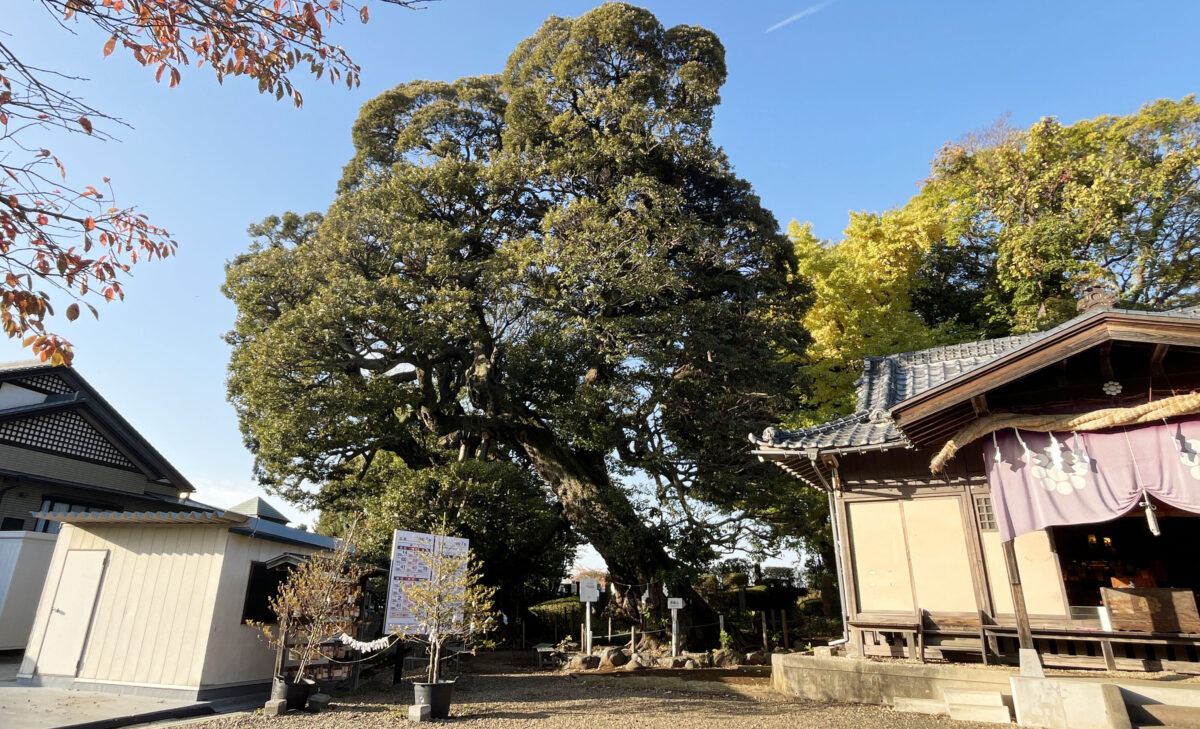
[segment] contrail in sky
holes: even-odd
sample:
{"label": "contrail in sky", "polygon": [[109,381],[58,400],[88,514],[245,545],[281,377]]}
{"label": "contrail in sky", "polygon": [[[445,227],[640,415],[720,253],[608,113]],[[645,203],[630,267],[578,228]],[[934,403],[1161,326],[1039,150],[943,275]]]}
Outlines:
{"label": "contrail in sky", "polygon": [[825,0],[825,1],[807,8],[799,12],[768,28],[765,32],[769,33],[789,24],[816,13],[820,11],[833,2],[833,0]]}

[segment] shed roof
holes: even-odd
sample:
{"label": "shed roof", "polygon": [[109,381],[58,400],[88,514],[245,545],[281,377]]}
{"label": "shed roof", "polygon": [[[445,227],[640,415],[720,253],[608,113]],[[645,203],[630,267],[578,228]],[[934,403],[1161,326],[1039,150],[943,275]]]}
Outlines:
{"label": "shed roof", "polygon": [[1190,307],[1164,312],[1152,312],[1103,308],[1089,311],[1053,328],[1040,332],[964,343],[898,354],[865,358],[863,372],[856,384],[856,410],[854,414],[815,426],[794,430],[767,428],[761,436],[751,436],[752,443],[765,450],[848,452],[909,445],[907,439],[892,417],[892,410],[935,389],[969,379],[981,370],[1010,356],[1016,357],[1092,320],[1115,314],[1146,320],[1167,317],[1200,322],[1200,307]]}
{"label": "shed roof", "polygon": [[[252,538],[299,546],[331,550],[337,548],[340,540],[228,510],[205,507],[189,511],[86,511],[80,512],[47,510],[32,513],[35,518],[44,519],[79,525],[123,524],[153,526],[176,526],[213,525],[228,526],[231,533]],[[203,506],[189,501],[188,505]]]}
{"label": "shed roof", "polygon": [[129,524],[152,525],[240,525],[245,524],[251,519],[243,514],[218,510],[176,511],[64,511],[46,510],[33,513],[34,518],[50,520],[73,524]]}

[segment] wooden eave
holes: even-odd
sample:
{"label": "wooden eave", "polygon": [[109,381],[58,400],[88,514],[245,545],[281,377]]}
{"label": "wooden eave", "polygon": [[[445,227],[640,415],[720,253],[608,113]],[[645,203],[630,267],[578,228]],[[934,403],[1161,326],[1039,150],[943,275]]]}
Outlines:
{"label": "wooden eave", "polygon": [[815,488],[826,490],[831,488],[831,474],[822,471],[820,465],[822,458],[819,451],[814,451],[813,457],[816,461],[816,466],[807,452],[802,451],[779,449],[758,449],[751,452],[762,461],[769,461],[780,468],[793,477],[798,479]]}
{"label": "wooden eave", "polygon": [[1200,319],[1166,315],[1105,311],[1093,317],[1088,317],[1061,331],[1008,353],[985,365],[896,404],[889,412],[912,443],[924,445],[974,418],[976,409],[970,404],[973,399],[1071,356],[1111,341],[1200,347]]}

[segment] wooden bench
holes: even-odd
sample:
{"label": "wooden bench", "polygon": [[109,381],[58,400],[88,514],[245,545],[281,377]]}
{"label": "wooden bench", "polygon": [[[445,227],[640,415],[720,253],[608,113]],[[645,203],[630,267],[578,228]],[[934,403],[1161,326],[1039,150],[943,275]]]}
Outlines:
{"label": "wooden bench", "polygon": [[535,652],[536,666],[542,668],[548,665],[552,667],[556,664],[558,659],[557,655],[558,651],[555,645],[550,643],[540,643],[533,646],[533,651]]}
{"label": "wooden bench", "polygon": [[869,631],[884,633],[893,633],[902,636],[906,644],[909,657],[925,662],[924,632],[921,618],[915,614],[911,616],[863,616],[847,622],[849,626],[854,629],[855,645],[860,655],[865,655],[865,646],[863,640],[863,631]]}

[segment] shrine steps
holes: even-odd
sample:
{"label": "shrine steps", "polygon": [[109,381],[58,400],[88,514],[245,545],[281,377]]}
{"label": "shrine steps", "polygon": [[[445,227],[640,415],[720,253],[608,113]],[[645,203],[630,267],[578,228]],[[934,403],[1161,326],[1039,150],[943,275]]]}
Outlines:
{"label": "shrine steps", "polygon": [[1012,712],[1003,695],[998,691],[978,691],[946,689],[943,700],[896,697],[893,702],[894,709],[901,712],[949,715],[950,719],[988,723],[1007,724],[1012,722]]}
{"label": "shrine steps", "polygon": [[1177,729],[1200,729],[1200,707],[1163,704],[1143,704],[1127,706],[1131,720],[1135,725],[1142,726],[1173,727]]}

